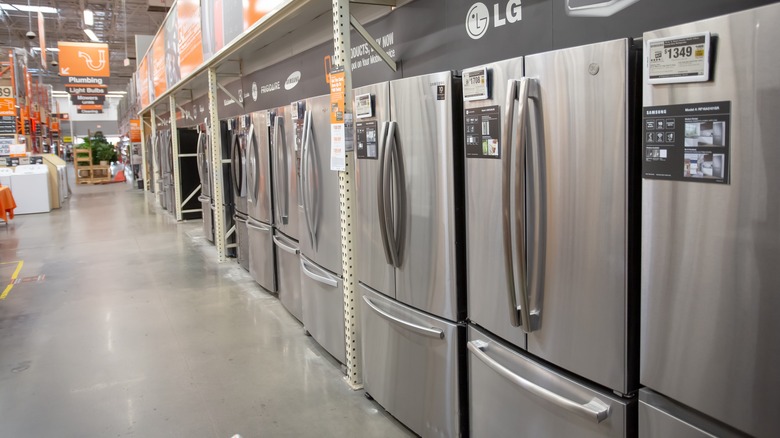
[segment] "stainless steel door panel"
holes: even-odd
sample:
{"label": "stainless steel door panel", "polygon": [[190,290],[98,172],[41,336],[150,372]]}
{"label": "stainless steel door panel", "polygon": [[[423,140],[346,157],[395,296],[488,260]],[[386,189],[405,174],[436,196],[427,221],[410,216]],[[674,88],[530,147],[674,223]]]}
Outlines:
{"label": "stainless steel door panel", "polygon": [[[462,114],[453,114],[453,102],[451,97],[452,77],[450,72],[398,80],[390,82],[391,120],[397,122],[398,146],[403,161],[406,197],[405,216],[398,219],[405,222],[405,235],[396,237],[402,240],[401,266],[396,269],[396,299],[413,307],[454,321],[458,319],[456,246],[454,176],[454,150],[461,150],[453,146],[454,117],[462,118]],[[437,88],[444,84],[446,92],[444,100],[437,100]]]}
{"label": "stainless steel door panel", "polygon": [[346,363],[343,282],[341,278],[317,265],[302,254],[300,260],[302,273],[301,278],[303,324],[306,329],[319,344],[341,363]]}
{"label": "stainless steel door panel", "polygon": [[247,224],[249,241],[249,272],[253,279],[262,287],[268,291],[274,293],[277,291],[276,282],[276,254],[274,250],[273,235],[273,227],[269,225],[258,222],[249,217]]}
{"label": "stainless steel door panel", "polygon": [[731,430],[656,393],[643,387],[639,393],[639,438],[665,438],[669,437],[680,438],[730,438],[745,437],[741,433]]}
{"label": "stainless steel door panel", "polygon": [[213,213],[210,199],[206,198],[201,199],[202,214],[204,235],[209,242],[214,242],[213,229]]}
{"label": "stainless steel door panel", "polygon": [[780,53],[775,46],[780,39],[780,4],[644,34],[646,39],[709,31],[718,36],[714,80],[708,83],[645,86],[644,106],[731,100],[730,152],[731,184],[719,185],[643,180],[642,261],[641,383],[696,410],[754,436],[775,436],[780,428],[780,319],[776,316],[780,303],[780,272],[777,261],[780,244],[780,211],[777,197],[780,175],[775,169],[780,160],[777,144],[780,132],[777,116],[780,97]]}
{"label": "stainless steel door panel", "polygon": [[[274,204],[278,204],[276,208],[275,226],[285,234],[297,240],[299,235],[299,205],[298,192],[299,164],[295,148],[294,126],[289,108],[285,107],[280,107],[274,110],[275,116],[271,129],[272,161],[272,170],[275,174],[274,181],[278,187],[274,187]],[[274,127],[277,122],[275,118],[281,118],[282,122],[276,138],[274,138]]]}
{"label": "stainless steel door panel", "polygon": [[634,425],[630,424],[631,410],[636,408],[636,400],[626,400],[590,387],[583,382],[578,382],[551,369],[514,350],[482,331],[470,326],[468,347],[469,353],[469,404],[471,437],[521,436],[526,437],[619,437],[632,436]]}
{"label": "stainless steel door panel", "polygon": [[[383,232],[378,215],[378,182],[380,171],[380,160],[370,159],[355,159],[356,176],[355,180],[356,188],[356,213],[357,235],[356,239],[357,255],[355,262],[356,271],[360,282],[391,297],[395,297],[395,289],[396,285],[393,267],[386,258],[382,236]],[[390,112],[389,83],[385,82],[354,89],[354,95],[371,94],[375,100],[375,117],[367,120],[375,120],[381,132],[383,123],[389,120]],[[384,152],[383,144],[379,142],[377,155],[381,156]]]}
{"label": "stainless steel door panel", "polygon": [[361,285],[361,311],[363,362],[363,375],[365,390],[384,408],[413,431],[424,437],[451,437],[460,436],[459,423],[459,403],[458,376],[460,371],[458,353],[458,326],[450,322],[423,314],[386,297]]}
{"label": "stainless steel door panel", "polygon": [[252,123],[250,127],[251,135],[255,138],[253,143],[248,142],[247,157],[248,211],[249,216],[260,222],[267,224],[273,224],[272,199],[271,190],[272,186],[270,158],[271,160],[269,133],[267,123],[268,114],[265,110],[251,114]]}
{"label": "stainless steel door panel", "polygon": [[[538,159],[541,185],[528,185],[527,198],[530,309],[540,309],[540,328],[528,335],[528,351],[574,373],[624,394],[634,390],[635,382],[628,382],[627,294],[638,291],[627,291],[627,271],[628,121],[628,40],[618,40],[525,57],[526,76],[538,79],[541,98],[543,133],[542,141],[529,144],[530,153],[526,181],[533,181],[530,168],[533,161]],[[592,74],[594,64],[598,66],[597,74]]]}
{"label": "stainless steel door panel", "polygon": [[[332,272],[341,273],[341,256],[339,179],[338,172],[330,170],[330,95],[307,99],[306,108],[311,114],[311,138],[308,145],[302,145],[301,158],[302,167],[301,172],[302,193],[310,199],[309,204],[299,211],[300,230],[298,235],[302,253],[318,265]],[[306,225],[307,220],[311,222],[316,246],[312,240]],[[305,162],[307,169],[303,168]]]}
{"label": "stainless steel door panel", "polygon": [[236,237],[238,246],[237,261],[241,267],[248,271],[249,269],[249,238],[247,226],[247,217],[243,215],[237,215],[234,217],[236,229]]}
{"label": "stainless steel door panel", "polygon": [[300,254],[298,243],[283,234],[275,229],[273,240],[276,248],[278,275],[278,293],[280,301],[289,312],[300,321],[303,321],[303,316],[301,292],[301,272],[299,256]]}
{"label": "stainless steel door panel", "polygon": [[[502,221],[502,160],[490,159],[466,158],[466,180],[467,274],[467,286],[468,314],[470,320],[506,340],[522,348],[526,348],[526,334],[519,328],[511,325],[509,315],[511,310],[507,298],[508,288],[504,246],[501,239]],[[508,79],[521,79],[523,71],[522,57],[486,65],[492,79],[487,83],[490,87],[489,100],[465,102],[463,107],[470,108],[501,105],[502,133],[508,116],[505,107]],[[503,138],[501,148],[511,147],[509,139]]]}

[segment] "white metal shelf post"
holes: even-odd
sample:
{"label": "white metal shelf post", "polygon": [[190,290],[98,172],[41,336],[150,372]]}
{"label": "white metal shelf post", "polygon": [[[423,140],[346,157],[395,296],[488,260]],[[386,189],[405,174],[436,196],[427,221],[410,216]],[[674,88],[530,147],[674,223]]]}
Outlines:
{"label": "white metal shelf post", "polygon": [[[352,151],[347,151],[345,158],[345,171],[339,172],[341,233],[344,306],[346,353],[347,381],[351,388],[357,390],[363,387],[362,373],[359,306],[359,298],[357,293],[354,260],[354,241],[355,229],[353,224],[355,184],[353,176],[354,166]],[[333,67],[344,67],[344,101],[345,121],[352,123],[346,115],[352,113],[352,87],[350,57],[350,0],[333,0],[333,32],[334,50]]]}
{"label": "white metal shelf post", "polygon": [[157,185],[157,187],[153,187],[156,202],[159,203],[160,201],[161,190],[160,189],[161,185],[159,184],[160,176],[159,164],[157,158],[158,155],[157,150],[157,115],[154,106],[151,110],[151,136],[152,154],[151,161],[152,159],[153,184]]}
{"label": "white metal shelf post", "polygon": [[208,95],[209,107],[208,130],[210,135],[212,170],[212,182],[214,209],[213,228],[215,245],[217,250],[218,258],[218,262],[222,262],[226,261],[226,245],[224,215],[224,206],[222,182],[222,152],[220,130],[220,125],[218,115],[218,109],[217,76],[216,67],[210,67],[208,70]]}
{"label": "white metal shelf post", "polygon": [[171,140],[172,139],[173,170],[174,196],[175,197],[174,206],[175,217],[177,221],[182,221],[182,205],[181,201],[182,197],[181,190],[180,165],[179,160],[179,144],[177,124],[175,95],[172,93],[169,97]]}

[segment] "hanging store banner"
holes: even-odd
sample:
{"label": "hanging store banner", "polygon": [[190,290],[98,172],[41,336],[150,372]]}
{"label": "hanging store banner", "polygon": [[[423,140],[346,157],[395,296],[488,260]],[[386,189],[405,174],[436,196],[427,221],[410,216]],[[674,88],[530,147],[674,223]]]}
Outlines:
{"label": "hanging store banner", "polygon": [[101,105],[79,105],[81,106],[77,106],[77,114],[102,114],[103,112],[103,106]]}
{"label": "hanging store banner", "polygon": [[228,45],[240,35],[244,32],[243,22],[244,20],[243,13],[243,5],[244,1],[240,0],[221,0],[223,9],[222,14],[223,26],[223,37],[224,45]]}
{"label": "hanging store banner", "polygon": [[146,108],[150,103],[149,69],[148,61],[146,56],[140,61],[137,73],[137,79],[136,83],[138,96],[140,100],[141,108]]}
{"label": "hanging store banner", "polygon": [[41,55],[41,64],[43,69],[47,69],[47,51],[46,47],[45,24],[44,17],[42,12],[38,11],[37,15],[38,21],[38,35],[40,43]]}
{"label": "hanging store banner", "polygon": [[130,119],[130,125],[129,138],[131,143],[137,143],[141,142],[141,128],[140,119]]}
{"label": "hanging store banner", "polygon": [[203,63],[203,50],[201,40],[201,25],[200,4],[199,0],[179,0],[177,8],[177,24],[178,60],[180,73],[181,77],[186,77]]}
{"label": "hanging store banner", "polygon": [[163,94],[166,90],[166,71],[165,66],[166,62],[165,55],[165,49],[164,32],[159,32],[152,43],[152,48],[151,52],[153,92],[152,99],[155,99]]}
{"label": "hanging store banner", "polygon": [[174,87],[181,79],[179,64],[179,50],[178,41],[177,18],[177,6],[173,5],[173,10],[168,16],[163,28],[165,45],[165,57],[166,89]]}
{"label": "hanging store banner", "polygon": [[105,95],[71,95],[70,98],[71,103],[77,105],[102,105],[105,101]]}
{"label": "hanging store banner", "polygon": [[[216,24],[219,23],[219,31],[221,36],[221,0],[201,0],[200,8],[201,32],[201,44],[203,60],[207,60],[213,56],[217,51],[217,28]],[[218,12],[219,20],[215,19]],[[219,2],[219,9],[215,4]]]}
{"label": "hanging store banner", "polygon": [[65,87],[67,92],[72,95],[79,94],[102,95],[107,95],[107,85],[86,85],[70,84],[66,84]]}
{"label": "hanging store banner", "polygon": [[58,42],[59,54],[59,71],[61,76],[96,77],[110,77],[109,54],[108,44],[100,43],[68,42]]}
{"label": "hanging store banner", "polygon": [[277,8],[281,4],[283,3],[283,0],[243,0],[243,28],[245,31],[270,12]]}

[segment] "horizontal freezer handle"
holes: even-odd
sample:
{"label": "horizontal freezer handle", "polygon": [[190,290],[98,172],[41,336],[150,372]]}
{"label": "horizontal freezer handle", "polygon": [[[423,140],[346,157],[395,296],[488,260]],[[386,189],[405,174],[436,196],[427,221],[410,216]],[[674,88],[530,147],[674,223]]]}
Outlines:
{"label": "horizontal freezer handle", "polygon": [[569,399],[547,389],[519,376],[508,369],[489,356],[485,351],[488,349],[488,344],[482,341],[468,341],[467,347],[474,355],[494,371],[519,387],[549,402],[598,424],[605,420],[610,415],[610,407],[606,404],[597,398],[591,399],[588,403],[582,404]]}
{"label": "horizontal freezer handle", "polygon": [[298,249],[288,245],[281,241],[277,236],[273,236],[273,240],[274,242],[278,247],[286,252],[293,254],[298,254],[299,250]]}
{"label": "horizontal freezer handle", "polygon": [[332,278],[327,276],[321,275],[311,270],[308,263],[301,257],[301,267],[304,274],[308,277],[318,282],[325,284],[334,288],[338,286],[338,282]]}
{"label": "horizontal freezer handle", "polygon": [[363,299],[370,308],[384,318],[396,324],[404,327],[423,335],[440,339],[444,339],[444,334],[443,330],[433,327],[426,327],[410,322],[403,320],[388,313],[382,310],[373,303],[367,296],[363,296]]}
{"label": "horizontal freezer handle", "polygon": [[198,201],[201,202],[210,202],[211,200],[210,198],[206,196],[201,195],[198,197]]}
{"label": "horizontal freezer handle", "polygon": [[270,232],[271,228],[260,223],[258,223],[251,219],[250,218],[247,222],[247,226],[250,228],[265,232]]}

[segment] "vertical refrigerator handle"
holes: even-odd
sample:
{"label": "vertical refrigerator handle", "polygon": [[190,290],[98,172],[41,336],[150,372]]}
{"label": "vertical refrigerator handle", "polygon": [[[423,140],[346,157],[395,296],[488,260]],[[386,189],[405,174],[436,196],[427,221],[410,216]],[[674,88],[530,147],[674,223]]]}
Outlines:
{"label": "vertical refrigerator handle", "polygon": [[[539,94],[538,80],[524,77],[519,80],[510,80],[507,101],[504,130],[505,138],[509,139],[509,148],[505,150],[502,175],[502,211],[505,257],[507,275],[510,310],[510,321],[513,326],[520,327],[526,333],[530,333],[538,329],[540,318],[540,311],[531,311],[529,294],[527,264],[528,260],[526,232],[526,153],[528,141],[528,121],[530,117],[529,109],[531,101],[535,102],[538,110]],[[515,100],[519,102],[516,137],[512,137]],[[513,167],[512,146],[518,144],[516,153],[514,169],[516,169],[514,181],[510,181]],[[534,253],[539,253],[537,246],[542,244],[535,240],[532,244],[538,250]],[[512,194],[514,195],[515,211],[511,209]],[[540,173],[535,169],[532,175],[538,177]],[[541,197],[536,193],[533,200],[538,201]],[[534,190],[539,190],[539,184],[534,184]],[[515,265],[518,272],[518,278],[515,277]],[[520,298],[519,306],[517,300],[518,291]],[[535,132],[539,133],[538,126]]]}
{"label": "vertical refrigerator handle", "polygon": [[379,145],[381,152],[379,162],[379,170],[376,187],[377,187],[377,199],[378,215],[380,230],[380,234],[382,241],[387,263],[391,265],[395,266],[392,253],[390,247],[389,237],[387,231],[388,229],[385,197],[391,197],[386,189],[385,180],[385,165],[387,158],[388,150],[387,138],[389,123],[384,121],[380,135]]}
{"label": "vertical refrigerator handle", "polygon": [[[259,171],[258,167],[259,163],[257,159],[256,142],[254,132],[254,123],[251,122],[247,136],[247,141],[248,143],[246,153],[247,157],[247,161],[251,161],[251,165],[249,166],[254,174],[251,188],[248,191],[248,197],[251,203],[256,203],[259,195]],[[247,184],[251,184],[250,183],[247,179]]]}
{"label": "vertical refrigerator handle", "polygon": [[277,195],[276,200],[277,212],[280,223],[284,224],[288,223],[289,202],[288,187],[288,176],[289,171],[288,166],[288,161],[284,131],[284,117],[276,116],[274,126],[274,147],[276,151],[276,161],[278,165],[278,171],[274,173],[277,175],[276,193]]}
{"label": "vertical refrigerator handle", "polygon": [[301,173],[301,190],[304,213],[304,218],[312,247],[316,250],[315,233],[311,217],[312,203],[310,185],[310,177],[309,173],[310,165],[310,159],[309,155],[311,132],[311,113],[307,110],[304,114],[303,134],[302,143]]}
{"label": "vertical refrigerator handle", "polygon": [[200,181],[203,185],[204,180],[203,169],[203,159],[202,155],[203,151],[203,143],[202,141],[203,137],[203,133],[199,129],[198,133],[197,148],[196,154],[198,173]]}
{"label": "vertical refrigerator handle", "polygon": [[405,179],[402,153],[398,136],[398,124],[394,121],[390,123],[390,128],[388,134],[388,141],[392,163],[392,171],[387,178],[394,181],[395,207],[393,210],[394,215],[393,220],[394,227],[389,227],[392,232],[392,250],[395,263],[395,267],[401,267],[404,248],[406,220],[406,202]]}

